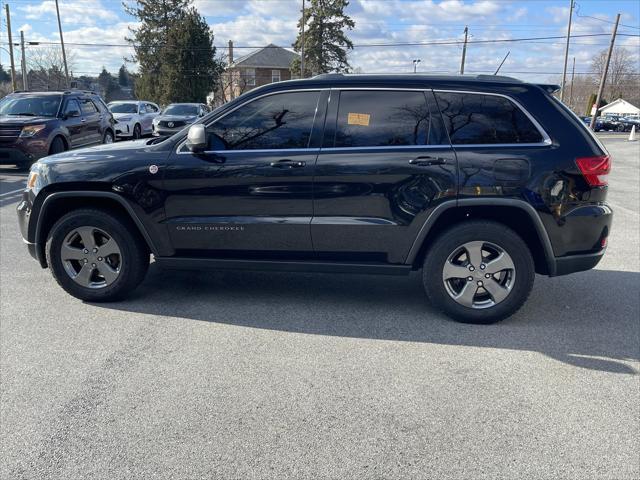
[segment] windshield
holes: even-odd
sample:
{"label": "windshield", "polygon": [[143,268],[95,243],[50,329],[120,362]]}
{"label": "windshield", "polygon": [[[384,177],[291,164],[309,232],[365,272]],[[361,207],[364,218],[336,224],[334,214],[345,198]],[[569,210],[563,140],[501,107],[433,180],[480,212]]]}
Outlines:
{"label": "windshield", "polygon": [[180,104],[176,104],[172,105],[169,105],[162,114],[169,115],[187,115],[196,116],[198,113],[198,107],[194,105]]}
{"label": "windshield", "polygon": [[0,101],[0,116],[33,116],[54,117],[57,115],[61,100],[61,95],[48,95],[44,96],[10,97],[6,97]]}
{"label": "windshield", "polygon": [[109,110],[113,113],[129,113],[133,114],[137,113],[138,109],[137,104],[133,103],[112,103],[108,105]]}

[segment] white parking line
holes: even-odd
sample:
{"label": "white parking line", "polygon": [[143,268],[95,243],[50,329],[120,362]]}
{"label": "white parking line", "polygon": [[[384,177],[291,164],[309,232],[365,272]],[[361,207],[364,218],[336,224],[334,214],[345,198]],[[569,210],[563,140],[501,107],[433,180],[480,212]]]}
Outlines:
{"label": "white parking line", "polygon": [[23,188],[19,188],[21,189],[12,190],[14,191],[7,192],[0,194],[0,197],[8,196],[16,193],[21,192],[25,189]]}

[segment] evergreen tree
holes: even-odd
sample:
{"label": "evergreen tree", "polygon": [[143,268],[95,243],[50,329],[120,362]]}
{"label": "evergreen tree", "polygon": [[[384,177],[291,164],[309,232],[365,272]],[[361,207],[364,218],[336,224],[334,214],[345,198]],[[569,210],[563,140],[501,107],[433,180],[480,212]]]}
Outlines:
{"label": "evergreen tree", "polygon": [[162,80],[159,75],[164,64],[164,53],[166,49],[167,37],[172,26],[183,17],[188,7],[190,0],[136,0],[133,5],[124,5],[126,12],[136,18],[140,23],[139,27],[130,29],[133,36],[127,39],[134,47],[135,54],[130,60],[139,64],[139,76],[136,80],[135,86],[138,97],[159,102],[161,97]]}
{"label": "evergreen tree", "polygon": [[125,65],[123,64],[120,68],[118,72],[118,84],[122,87],[128,87],[129,83],[129,73],[127,70]]}
{"label": "evergreen tree", "polygon": [[203,102],[215,85],[222,66],[214,58],[213,36],[205,20],[195,9],[190,7],[191,0],[137,0],[133,6],[126,6],[126,11],[138,19],[141,25],[132,30],[133,36],[127,40],[134,45],[135,57],[130,59],[139,63],[139,71],[134,84],[137,97],[152,100],[162,104],[190,99]]}
{"label": "evergreen tree", "polygon": [[0,83],[9,82],[11,81],[11,76],[8,72],[4,70],[4,68],[0,63]]}
{"label": "evergreen tree", "polygon": [[104,99],[107,102],[111,101],[114,93],[118,91],[119,88],[114,77],[103,67],[102,71],[98,77],[98,83],[101,89],[101,95]]}
{"label": "evergreen tree", "polygon": [[[304,15],[305,23],[305,39],[304,44],[305,72],[301,75],[305,77],[314,74],[334,72],[348,72],[350,68],[347,58],[347,51],[353,49],[353,45],[350,39],[345,35],[345,30],[352,30],[356,23],[343,12],[349,4],[348,0],[311,0],[309,7],[305,9]],[[292,64],[292,72],[300,75],[300,59],[295,59]],[[301,33],[293,45],[295,51],[300,53],[302,45]],[[302,16],[297,25],[300,31],[302,24]]]}
{"label": "evergreen tree", "polygon": [[215,57],[215,48],[213,44],[213,36],[205,19],[192,7],[186,13],[183,18],[169,29],[166,41],[167,45],[164,55],[164,63],[161,68],[160,77],[162,79],[160,103],[180,102],[194,102],[205,103],[207,95],[215,89],[223,66]]}

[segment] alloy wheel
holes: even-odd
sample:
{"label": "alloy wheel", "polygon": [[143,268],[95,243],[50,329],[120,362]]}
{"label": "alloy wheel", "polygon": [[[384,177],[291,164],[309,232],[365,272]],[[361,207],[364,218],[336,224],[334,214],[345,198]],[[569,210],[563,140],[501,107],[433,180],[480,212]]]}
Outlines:
{"label": "alloy wheel", "polygon": [[121,272],[122,262],[122,256],[120,248],[116,241],[109,234],[102,230],[91,226],[83,226],[74,229],[66,235],[61,247],[61,259],[66,272],[73,281],[86,288],[97,289],[106,287],[114,283],[118,278]]}
{"label": "alloy wheel", "polygon": [[476,309],[490,308],[504,301],[508,296],[514,285],[516,274],[514,262],[507,252],[499,246],[493,243],[481,241],[472,241],[464,244],[455,249],[448,257],[443,267],[442,278],[447,292],[451,298],[459,304],[466,307]]}

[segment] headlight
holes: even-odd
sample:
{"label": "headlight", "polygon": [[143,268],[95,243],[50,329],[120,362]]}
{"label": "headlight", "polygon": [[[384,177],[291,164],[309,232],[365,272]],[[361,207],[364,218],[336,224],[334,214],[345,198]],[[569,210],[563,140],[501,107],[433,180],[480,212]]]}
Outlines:
{"label": "headlight", "polygon": [[121,117],[116,120],[119,122],[127,122],[132,120],[132,117],[130,116],[128,117]]}
{"label": "headlight", "polygon": [[35,188],[37,180],[39,175],[37,171],[31,171],[28,178],[27,185],[27,189],[32,190]]}
{"label": "headlight", "polygon": [[23,128],[20,134],[20,137],[32,137],[36,135],[37,133],[46,128],[46,124],[40,124],[38,125],[32,125],[23,127]]}

